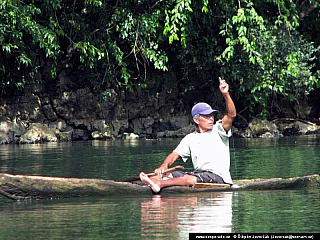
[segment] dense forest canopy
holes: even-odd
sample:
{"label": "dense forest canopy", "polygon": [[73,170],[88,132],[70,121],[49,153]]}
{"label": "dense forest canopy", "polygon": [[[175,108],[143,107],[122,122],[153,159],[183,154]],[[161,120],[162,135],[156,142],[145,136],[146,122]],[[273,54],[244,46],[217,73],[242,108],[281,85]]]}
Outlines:
{"label": "dense forest canopy", "polygon": [[259,115],[264,118],[281,115],[283,104],[299,105],[300,101],[305,99],[310,92],[320,87],[320,4],[318,0],[245,0],[231,1],[209,0],[198,1],[186,0],[108,0],[31,0],[27,1],[3,0],[0,4],[0,82],[2,95],[7,94],[9,89],[22,89],[28,84],[36,84],[53,81],[61,71],[68,71],[77,76],[81,76],[81,81],[85,84],[89,84],[100,93],[103,99],[107,99],[111,88],[121,90],[130,91],[140,88],[148,89],[154,94],[164,89],[175,89],[185,101],[196,101],[190,97],[204,95],[209,99],[216,93],[218,76],[222,76],[230,83],[233,96],[240,111],[245,110],[251,115]]}

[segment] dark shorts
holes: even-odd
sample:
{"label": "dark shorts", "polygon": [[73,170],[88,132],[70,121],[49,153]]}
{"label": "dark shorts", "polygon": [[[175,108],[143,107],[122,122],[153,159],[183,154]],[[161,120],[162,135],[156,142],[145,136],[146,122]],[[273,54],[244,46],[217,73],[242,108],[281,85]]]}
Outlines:
{"label": "dark shorts", "polygon": [[192,172],[188,172],[176,171],[172,172],[173,177],[181,177],[185,175],[185,174],[192,175],[197,177],[197,182],[210,183],[225,183],[222,178],[218,175],[210,171],[202,170],[196,170]]}

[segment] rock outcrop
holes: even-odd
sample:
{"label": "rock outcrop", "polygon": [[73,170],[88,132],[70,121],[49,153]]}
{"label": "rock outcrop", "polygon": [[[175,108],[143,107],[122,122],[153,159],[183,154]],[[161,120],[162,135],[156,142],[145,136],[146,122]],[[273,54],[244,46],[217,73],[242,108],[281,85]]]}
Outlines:
{"label": "rock outcrop", "polygon": [[265,138],[278,137],[294,135],[299,135],[314,134],[320,132],[320,127],[313,123],[300,119],[295,119],[284,118],[280,119],[276,119],[272,121],[263,120],[259,119],[254,119],[249,123],[248,128],[242,131],[235,129],[234,134],[239,137],[248,138],[252,137]]}
{"label": "rock outcrop", "polygon": [[47,85],[28,86],[22,91],[13,92],[4,96],[0,97],[0,143],[35,143],[51,141],[85,140],[98,139],[108,140],[109,139],[156,138],[158,132],[169,131],[174,131],[189,125],[191,120],[189,116],[190,107],[184,108],[177,98],[169,94],[161,93],[156,96],[147,94],[147,91],[129,92],[117,92],[110,88],[104,90],[104,99],[101,99],[102,93],[93,89],[89,85],[77,86],[62,72],[58,77],[58,83]]}
{"label": "rock outcrop", "polygon": [[[28,86],[22,91],[15,91],[0,98],[0,144],[15,143],[35,143],[57,141],[90,140],[97,139],[104,140],[121,139],[182,137],[195,129],[190,114],[191,105],[183,103],[178,92],[162,92],[152,96],[146,91],[141,89],[136,92],[118,92],[108,87],[103,92],[93,89],[89,84],[77,86],[66,73],[62,72],[57,78],[57,82],[33,86]],[[276,137],[293,134],[306,134],[319,132],[319,126],[302,120],[290,119],[280,119],[272,121],[253,119],[245,130],[237,129],[233,130],[235,136],[242,137]]]}

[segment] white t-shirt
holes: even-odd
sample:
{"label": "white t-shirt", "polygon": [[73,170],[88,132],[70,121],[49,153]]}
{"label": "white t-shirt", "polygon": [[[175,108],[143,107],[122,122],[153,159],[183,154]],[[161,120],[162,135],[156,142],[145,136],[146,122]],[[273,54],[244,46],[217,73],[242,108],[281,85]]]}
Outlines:
{"label": "white t-shirt", "polygon": [[223,178],[224,182],[232,184],[231,176],[229,171],[230,165],[229,140],[230,135],[231,137],[231,130],[229,130],[227,134],[222,125],[221,119],[213,127],[213,129],[204,133],[193,132],[185,136],[181,141],[174,151],[179,154],[179,155],[183,160],[185,162],[191,157],[193,164],[195,170],[199,169],[212,171],[213,173],[217,174]]}

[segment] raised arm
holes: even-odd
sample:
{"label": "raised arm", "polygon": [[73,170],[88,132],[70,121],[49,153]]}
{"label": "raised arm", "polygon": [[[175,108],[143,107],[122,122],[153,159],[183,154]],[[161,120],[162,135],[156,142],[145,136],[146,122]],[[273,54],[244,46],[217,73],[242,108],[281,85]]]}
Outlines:
{"label": "raised arm", "polygon": [[230,130],[233,121],[236,116],[236,109],[232,99],[229,93],[229,86],[224,80],[219,77],[219,88],[225,100],[227,113],[226,114],[222,119],[222,125],[225,131],[227,132]]}

